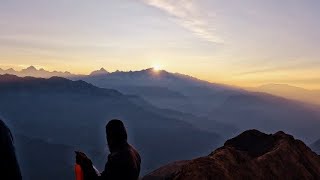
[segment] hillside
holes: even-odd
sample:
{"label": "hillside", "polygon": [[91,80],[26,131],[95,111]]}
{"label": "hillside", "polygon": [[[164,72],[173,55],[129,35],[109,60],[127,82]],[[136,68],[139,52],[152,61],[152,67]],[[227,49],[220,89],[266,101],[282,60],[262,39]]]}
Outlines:
{"label": "hillside", "polygon": [[219,148],[207,156],[198,158],[190,161],[186,161],[179,163],[177,162],[161,168],[144,177],[143,180],[154,180],[158,179],[177,180],[191,180],[196,179],[200,180],[213,179],[259,179],[263,180],[276,179],[320,179],[320,157],[315,153],[301,141],[293,138],[293,136],[280,132],[268,135],[255,130],[249,130],[232,139],[226,141],[223,147]]}

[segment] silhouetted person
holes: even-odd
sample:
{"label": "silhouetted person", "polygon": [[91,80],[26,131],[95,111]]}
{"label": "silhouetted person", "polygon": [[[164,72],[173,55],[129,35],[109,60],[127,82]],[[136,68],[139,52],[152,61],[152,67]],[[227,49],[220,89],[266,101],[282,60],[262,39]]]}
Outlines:
{"label": "silhouetted person", "polygon": [[92,162],[84,153],[80,152],[76,152],[78,161],[79,162],[84,173],[84,180],[98,179],[99,180],[138,180],[140,171],[141,158],[137,151],[127,142],[127,134],[126,130],[122,121],[114,119],[110,121],[106,126],[106,133],[108,145],[110,152],[107,163],[106,163],[104,171],[102,172],[100,176],[94,175],[94,171],[92,168]]}
{"label": "silhouetted person", "polygon": [[20,170],[16,156],[14,147],[13,142],[13,138],[11,133],[9,129],[1,119],[0,120],[0,179],[3,180],[20,180],[22,179]]}

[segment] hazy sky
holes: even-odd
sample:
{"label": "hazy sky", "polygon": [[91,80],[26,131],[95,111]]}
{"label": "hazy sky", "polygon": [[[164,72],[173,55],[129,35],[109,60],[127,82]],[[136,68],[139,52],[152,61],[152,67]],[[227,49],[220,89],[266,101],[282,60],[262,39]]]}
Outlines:
{"label": "hazy sky", "polygon": [[20,69],[32,64],[50,70],[65,70],[77,73],[88,73],[93,70],[103,67],[111,71],[118,70],[138,70],[157,65],[167,70],[192,75],[205,80],[242,86],[253,86],[268,83],[287,83],[308,88],[320,88],[320,0],[314,0],[143,0],[0,0],[0,67]]}

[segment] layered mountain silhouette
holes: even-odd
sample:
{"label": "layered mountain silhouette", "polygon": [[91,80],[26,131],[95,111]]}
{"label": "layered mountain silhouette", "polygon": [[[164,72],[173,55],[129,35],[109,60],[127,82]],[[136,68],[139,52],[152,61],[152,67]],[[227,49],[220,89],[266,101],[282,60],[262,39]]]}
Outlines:
{"label": "layered mountain silhouette", "polygon": [[259,179],[263,180],[276,179],[320,179],[320,157],[315,153],[301,141],[293,138],[294,137],[283,132],[278,132],[274,134],[265,134],[256,130],[250,130],[244,132],[238,136],[225,142],[224,146],[216,150],[207,156],[188,161],[175,162],[156,170],[143,178],[145,180],[155,180],[159,179],[176,180],[184,180],[231,179]]}
{"label": "layered mountain silhouette", "polygon": [[99,69],[101,70],[97,70],[90,73],[90,76],[101,76],[109,74],[109,72],[103,68]]}
{"label": "layered mountain silhouette", "polygon": [[[201,128],[215,127],[210,122],[219,122],[233,124],[243,130],[250,128],[257,128],[269,132],[280,130],[284,130],[310,143],[320,136],[318,132],[314,127],[318,126],[320,121],[319,108],[299,102],[269,95],[261,93],[248,92],[241,89],[219,84],[210,83],[185,75],[163,71],[155,71],[151,68],[146,70],[125,72],[121,71],[110,73],[103,68],[93,72],[87,76],[82,75],[59,74],[62,76],[75,80],[81,79],[102,88],[115,89],[125,94],[130,94],[137,95],[143,98],[153,105],[165,109],[170,109],[199,116],[206,120],[193,124]],[[302,92],[301,88],[281,85],[267,85],[260,87],[270,93],[274,93],[274,91],[283,92],[278,89],[285,89],[282,94],[277,94],[288,98],[299,99],[292,96],[287,92],[294,92],[306,95],[311,93]],[[25,70],[22,70],[25,74],[42,71],[31,66]],[[240,109],[234,103],[242,104]],[[55,73],[50,73],[46,75],[51,77]],[[254,101],[255,105],[250,104]]]}
{"label": "layered mountain silhouette", "polygon": [[[100,87],[116,89],[126,94],[131,94],[133,93],[142,97],[158,107],[172,109],[184,112],[191,112],[196,115],[200,115],[207,114],[211,109],[211,107],[220,104],[226,97],[229,93],[233,93],[235,88],[226,85],[210,83],[205,81],[200,80],[190,76],[177,73],[171,73],[164,70],[156,71],[152,68],[139,71],[131,71],[127,72],[119,71],[114,72],[107,75],[95,76],[85,76],[75,78],[80,79]],[[211,102],[207,102],[209,98]]]}
{"label": "layered mountain silhouette", "polygon": [[311,143],[320,136],[318,129],[320,125],[320,109],[318,106],[306,104],[301,102],[264,93],[252,92],[220,84],[209,83],[186,75],[164,71],[154,71],[152,68],[140,71],[135,71],[123,72],[119,71],[111,73],[107,75],[95,76],[86,76],[79,78],[100,87],[116,89],[125,94],[135,94],[143,98],[152,104],[158,107],[193,114],[197,116],[205,117],[206,121],[197,121],[193,124],[201,128],[215,127],[210,122],[216,122],[217,121],[234,125],[240,129],[241,131],[254,128],[268,132],[273,132],[283,130],[303,140],[307,143]]}
{"label": "layered mountain silhouette", "polygon": [[[62,150],[56,152],[55,156],[65,157],[65,152],[70,148],[73,150],[81,150],[87,153],[93,160],[95,164],[99,169],[103,169],[107,153],[105,134],[105,125],[107,121],[114,118],[118,118],[123,120],[127,126],[130,139],[129,141],[139,150],[143,159],[142,174],[170,161],[185,159],[209,152],[220,144],[222,140],[219,134],[198,128],[190,123],[193,119],[200,121],[203,119],[189,114],[158,108],[150,104],[137,96],[124,95],[116,90],[99,88],[83,81],[72,81],[64,78],[54,77],[48,79],[28,77],[23,78],[12,75],[2,75],[0,78],[0,114],[5,120],[9,121],[14,132],[28,138],[40,140],[34,142],[34,146],[39,147],[36,152],[47,152],[47,148],[51,145]],[[48,173],[48,177],[62,177],[60,179],[67,179],[73,174],[65,174],[64,168],[59,169],[60,174],[55,170]],[[31,151],[28,146],[16,145],[23,148],[17,148],[19,154],[24,155]],[[216,123],[215,127],[226,128],[220,132],[227,131],[234,131],[221,123]],[[35,155],[29,157],[28,162],[32,161],[33,157],[35,163],[40,156]],[[31,172],[36,172],[30,170],[29,177],[37,177]],[[20,142],[27,143],[23,138]],[[65,146],[69,148],[61,147],[60,145]]]}
{"label": "layered mountain silhouette", "polygon": [[[98,168],[102,169],[107,153],[104,130],[106,121],[115,118],[122,119],[128,127],[130,140],[141,153],[143,160],[142,174],[162,165],[173,161],[193,158],[210,152],[227,139],[247,129],[257,129],[269,133],[282,130],[309,144],[320,138],[320,110],[319,106],[307,104],[301,102],[264,93],[252,92],[224,85],[211,83],[185,75],[150,69],[125,72],[117,71],[109,74],[104,68],[85,76],[68,76],[69,79],[53,76],[48,79],[31,77],[20,77],[13,75],[0,75],[0,115],[12,123],[13,130],[25,138],[20,138],[19,143],[24,144],[28,141],[32,141],[35,147],[39,147],[39,151],[45,151],[50,146],[60,152],[56,156],[64,156],[72,150],[84,150],[93,160]],[[68,164],[58,171],[47,172],[55,175],[53,179],[61,179],[72,176],[72,172],[66,173],[65,169]],[[179,161],[163,168],[156,172],[166,172],[173,167],[181,166],[192,161]],[[19,153],[23,156],[31,151],[25,144],[23,148],[18,148]],[[26,170],[29,178],[37,177],[31,169]],[[37,68],[31,67],[22,72],[38,72]],[[318,151],[320,142],[312,145],[313,151]],[[36,159],[40,156],[29,156]],[[7,71],[16,72],[12,69]]]}
{"label": "layered mountain silhouette", "polygon": [[24,77],[29,76],[38,77],[47,78],[55,76],[64,77],[69,77],[78,76],[76,75],[66,71],[65,72],[57,71],[49,71],[45,70],[42,68],[38,69],[33,66],[31,66],[26,68],[21,70],[22,71],[17,71],[12,68],[6,70],[0,69],[0,75],[8,74],[15,75],[20,77]]}
{"label": "layered mountain silhouette", "polygon": [[[98,88],[90,84],[83,81],[71,81],[67,79],[59,77],[52,77],[48,79],[41,78],[27,77],[21,78],[17,76],[11,75],[0,75],[0,92],[8,92],[15,93],[19,92],[24,93],[28,93],[30,90],[34,93],[39,93],[39,95],[42,93],[68,93],[87,94],[91,94],[96,96],[115,97],[119,97],[123,96],[121,93],[115,90]],[[20,94],[15,94],[18,96]]]}

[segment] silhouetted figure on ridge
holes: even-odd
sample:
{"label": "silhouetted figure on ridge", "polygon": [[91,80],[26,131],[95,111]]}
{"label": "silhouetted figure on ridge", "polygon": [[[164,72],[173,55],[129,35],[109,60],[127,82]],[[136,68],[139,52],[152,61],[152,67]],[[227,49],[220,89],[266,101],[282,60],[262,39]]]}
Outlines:
{"label": "silhouetted figure on ridge", "polygon": [[[127,134],[126,130],[122,121],[114,119],[110,121],[106,126],[106,133],[108,145],[110,152],[104,171],[99,175],[96,174],[91,161],[84,153],[80,152],[76,152],[77,156],[77,162],[81,167],[84,173],[77,179],[90,180],[138,180],[140,171],[141,158],[137,151],[127,142]],[[76,174],[80,173],[78,172],[78,168],[76,164]]]}
{"label": "silhouetted figure on ridge", "polygon": [[0,179],[3,180],[21,180],[22,178],[20,170],[16,156],[15,151],[15,149],[13,143],[13,138],[11,133],[9,129],[1,119],[0,120]]}

